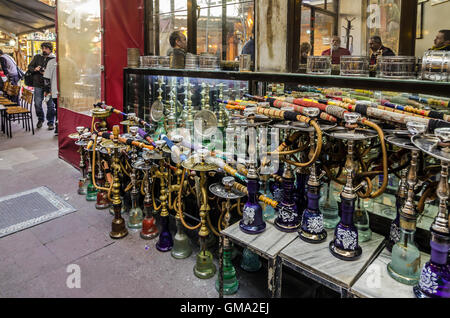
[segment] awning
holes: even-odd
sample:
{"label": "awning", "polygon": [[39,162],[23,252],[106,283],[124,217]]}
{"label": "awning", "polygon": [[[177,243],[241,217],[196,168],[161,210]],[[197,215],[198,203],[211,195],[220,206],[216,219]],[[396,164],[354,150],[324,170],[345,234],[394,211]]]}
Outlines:
{"label": "awning", "polygon": [[0,30],[17,36],[28,33],[41,31],[55,26],[55,19],[56,9],[41,2],[36,0],[0,0]]}

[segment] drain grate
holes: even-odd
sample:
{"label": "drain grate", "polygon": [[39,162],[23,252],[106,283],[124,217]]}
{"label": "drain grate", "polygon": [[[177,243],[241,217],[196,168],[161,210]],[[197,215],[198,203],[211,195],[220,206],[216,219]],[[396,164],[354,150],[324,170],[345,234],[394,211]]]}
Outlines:
{"label": "drain grate", "polygon": [[52,191],[46,187],[40,187],[35,189],[30,190],[20,193],[0,198],[0,237],[2,237],[33,226],[67,214],[76,211],[71,205],[66,202]]}

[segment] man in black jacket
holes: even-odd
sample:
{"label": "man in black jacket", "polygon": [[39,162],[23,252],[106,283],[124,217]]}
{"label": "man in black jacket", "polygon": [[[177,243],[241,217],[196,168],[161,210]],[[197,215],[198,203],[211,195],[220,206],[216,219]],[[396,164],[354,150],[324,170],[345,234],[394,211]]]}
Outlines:
{"label": "man in black jacket", "polygon": [[377,64],[377,60],[378,56],[395,56],[395,54],[392,49],[391,49],[387,47],[383,46],[381,38],[378,36],[372,36],[369,41],[369,46],[372,52],[372,54],[370,57],[370,65],[374,65]]}
{"label": "man in black jacket", "polygon": [[[41,128],[44,121],[44,112],[42,107],[42,103],[44,99],[44,80],[43,75],[46,67],[49,60],[56,57],[52,54],[53,48],[52,43],[46,42],[41,44],[42,54],[35,55],[32,61],[28,66],[28,70],[32,72],[33,76],[34,98],[36,114],[38,118],[37,128]],[[52,99],[47,100],[47,115],[46,117],[49,131],[54,129],[54,123],[55,111]]]}

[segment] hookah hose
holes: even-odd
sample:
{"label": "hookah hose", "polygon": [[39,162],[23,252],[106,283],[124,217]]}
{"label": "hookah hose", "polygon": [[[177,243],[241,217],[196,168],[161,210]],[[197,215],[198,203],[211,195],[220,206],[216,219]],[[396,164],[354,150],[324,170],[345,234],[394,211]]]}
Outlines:
{"label": "hookah hose", "polygon": [[322,146],[322,132],[317,122],[307,117],[299,115],[294,112],[289,112],[276,110],[259,107],[257,109],[257,113],[265,115],[269,117],[283,119],[290,121],[297,121],[305,123],[313,126],[317,134],[317,145],[314,154],[309,162],[305,163],[299,163],[286,159],[283,160],[288,163],[297,167],[307,167],[311,165],[316,162],[321,152]]}
{"label": "hookah hose", "polygon": [[141,128],[138,129],[138,134],[143,138],[149,142],[153,147],[156,147],[156,145],[153,140],[148,133],[147,133]]}
{"label": "hookah hose", "polygon": [[386,100],[381,100],[381,105],[385,106],[402,111],[404,111],[431,118],[435,119],[439,119],[447,121],[450,121],[450,116],[445,114],[441,112],[430,110],[432,111],[419,109],[408,105],[407,106],[403,106],[391,103],[390,101]]}
{"label": "hookah hose", "polygon": [[[178,212],[180,216],[180,220],[184,227],[188,229],[189,230],[195,230],[201,227],[201,222],[200,222],[195,226],[190,226],[185,222],[182,208],[181,201],[182,186],[184,182],[186,171],[188,169],[184,168],[182,174],[181,180],[181,184],[180,188],[178,192],[177,201],[179,203],[175,206],[174,207],[176,212]],[[178,207],[178,211],[177,209]]]}
{"label": "hookah hose", "polygon": [[[279,203],[278,202],[268,198],[267,197],[263,195],[258,193],[259,194],[258,199],[262,202],[275,208],[277,207]],[[232,187],[237,190],[247,195],[248,195],[248,191],[247,187],[235,182]]]}
{"label": "hookah hose", "polygon": [[435,116],[435,119],[444,119],[442,115],[438,112],[434,111],[432,112],[428,112],[417,109],[411,108],[413,111],[402,106],[396,105],[384,100],[381,101],[382,105],[377,105],[377,103],[370,102],[347,98],[343,98],[340,106],[346,108],[356,105],[364,105],[386,111],[411,116],[425,118],[429,118],[431,113],[431,115]]}
{"label": "hookah hose", "polygon": [[[116,114],[121,115],[126,119],[128,118],[128,114],[122,112],[118,110],[111,106],[108,106],[102,103],[97,103],[99,104],[93,105],[100,107],[104,109],[109,110]],[[155,147],[156,147],[155,143],[154,143],[153,139],[151,139],[149,135],[144,132],[144,134],[143,136],[139,130],[139,134],[151,144]],[[144,126],[151,127],[151,125],[143,120],[137,117],[135,117],[135,120],[140,124]],[[143,131],[141,128],[139,129]]]}
{"label": "hookah hose", "polygon": [[187,158],[186,155],[182,154],[180,150],[166,135],[162,134],[160,135],[160,139],[164,140],[166,143],[166,144],[172,152],[173,153],[183,162],[188,159]]}
{"label": "hookah hose", "polygon": [[[316,106],[315,105],[305,104],[301,103],[303,104],[298,105],[294,103],[290,102],[289,103],[287,99],[283,100],[279,99],[281,98],[274,99],[276,98],[269,98],[265,99],[261,97],[249,95],[250,94],[246,94],[245,96],[252,99],[261,100],[269,103],[271,107],[279,108],[280,109],[285,107],[290,108],[292,108],[294,111],[306,116],[307,116],[307,114],[304,109],[309,107],[309,108],[313,107],[316,108]],[[336,123],[337,119],[333,116],[322,111],[320,114],[320,119],[334,123]]]}

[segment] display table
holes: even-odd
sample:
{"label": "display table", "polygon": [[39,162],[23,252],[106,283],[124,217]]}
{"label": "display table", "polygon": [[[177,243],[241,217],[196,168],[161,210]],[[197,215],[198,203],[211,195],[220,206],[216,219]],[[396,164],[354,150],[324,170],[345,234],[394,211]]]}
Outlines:
{"label": "display table", "polygon": [[223,277],[223,259],[224,237],[234,243],[247,248],[262,257],[268,260],[268,289],[271,297],[280,297],[281,289],[281,281],[282,275],[281,262],[278,256],[281,250],[282,250],[298,237],[298,233],[285,233],[278,230],[270,223],[266,223],[266,229],[263,233],[256,235],[250,235],[241,231],[239,227],[239,221],[221,232],[220,248],[219,253],[219,297],[223,298],[223,282],[220,278]]}
{"label": "display table", "polygon": [[283,265],[287,266],[309,278],[340,293],[342,297],[349,297],[350,288],[354,283],[384,248],[384,237],[373,232],[371,240],[360,244],[363,251],[360,259],[353,261],[345,261],[338,259],[332,255],[329,249],[329,245],[334,236],[334,230],[327,230],[328,237],[325,242],[318,244],[312,244],[305,242],[299,238],[296,239],[280,252],[279,256]]}
{"label": "display table", "polygon": [[[387,270],[387,266],[391,260],[391,253],[385,248],[382,252],[367,269],[351,288],[351,293],[357,297],[364,298],[415,298],[413,290],[413,286],[403,284],[393,279],[389,274]],[[421,253],[421,269],[425,263],[429,261],[430,255],[425,253]]]}

